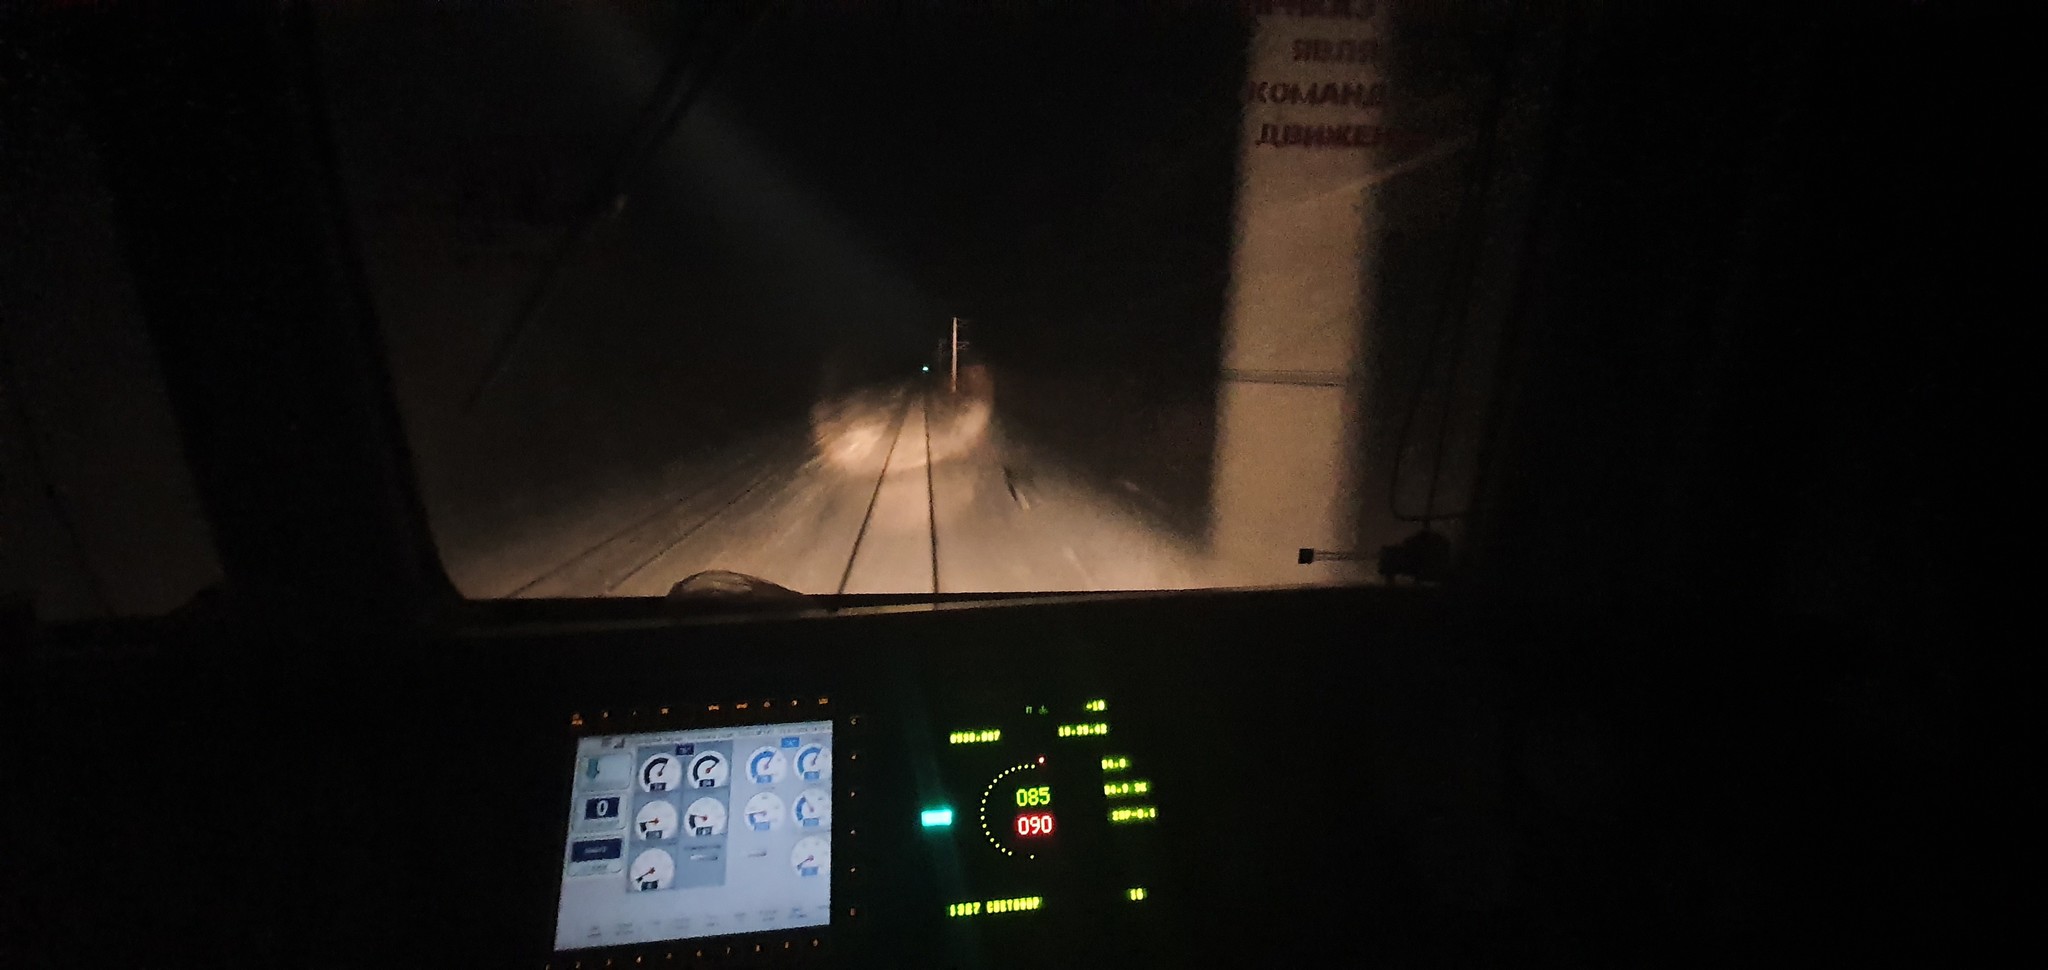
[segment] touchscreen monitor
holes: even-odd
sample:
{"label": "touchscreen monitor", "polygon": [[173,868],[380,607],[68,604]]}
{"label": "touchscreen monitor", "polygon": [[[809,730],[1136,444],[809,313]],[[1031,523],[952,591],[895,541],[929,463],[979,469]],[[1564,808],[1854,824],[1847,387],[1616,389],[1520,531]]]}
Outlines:
{"label": "touchscreen monitor", "polygon": [[831,868],[831,722],[827,720],[583,737],[578,744],[574,764],[555,941],[557,951],[825,925],[829,920]]}

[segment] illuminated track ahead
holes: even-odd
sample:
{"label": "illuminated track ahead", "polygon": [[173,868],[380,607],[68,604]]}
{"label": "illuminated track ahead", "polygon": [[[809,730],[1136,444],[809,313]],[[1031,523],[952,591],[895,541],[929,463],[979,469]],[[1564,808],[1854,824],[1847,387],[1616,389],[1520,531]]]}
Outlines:
{"label": "illuminated track ahead", "polygon": [[564,529],[549,543],[510,544],[519,551],[449,563],[461,582],[467,568],[492,574],[472,595],[542,597],[663,594],[678,580],[707,569],[733,570],[811,593],[1183,588],[1204,585],[1204,562],[1195,546],[1159,530],[1123,496],[1004,436],[986,397],[897,385],[821,403],[809,424],[761,432],[742,449],[701,463],[685,488],[631,502],[594,503],[582,527]]}
{"label": "illuminated track ahead", "polygon": [[[896,420],[890,446],[886,453],[865,513],[858,529],[836,592],[845,593],[859,559],[862,544],[867,536],[884,489],[888,483],[890,467],[902,442],[903,434],[911,409],[910,403],[906,401]],[[929,434],[928,421],[921,419],[921,436],[926,442],[927,470],[929,463]],[[931,505],[928,473],[926,501],[928,512],[928,520],[932,520],[929,510]],[[936,561],[934,557],[932,592],[936,592]]]}

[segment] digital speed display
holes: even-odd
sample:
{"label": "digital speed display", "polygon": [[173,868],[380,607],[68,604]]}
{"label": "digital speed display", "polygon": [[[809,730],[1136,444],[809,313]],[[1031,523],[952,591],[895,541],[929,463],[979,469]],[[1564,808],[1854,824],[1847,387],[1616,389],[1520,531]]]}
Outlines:
{"label": "digital speed display", "polygon": [[[983,830],[990,842],[1007,855],[1034,858],[1056,828],[1055,817],[1049,809],[1053,799],[1052,785],[1044,781],[1046,758],[1042,755],[1033,761],[1008,767],[990,781],[981,796],[980,817]],[[1035,840],[1029,845],[1020,844],[1019,840]]]}
{"label": "digital speed display", "polygon": [[959,874],[944,915],[951,918],[1057,919],[1062,895],[1089,894],[1096,902],[1075,896],[1073,906],[1126,905],[1149,897],[1151,844],[1145,833],[1158,819],[1152,780],[1138,773],[1140,761],[1119,739],[1107,699],[1093,698],[1060,705],[998,705],[958,709],[957,720],[935,735],[942,752],[942,784],[949,804],[926,804],[918,822],[933,853],[949,853],[958,864],[933,867]]}

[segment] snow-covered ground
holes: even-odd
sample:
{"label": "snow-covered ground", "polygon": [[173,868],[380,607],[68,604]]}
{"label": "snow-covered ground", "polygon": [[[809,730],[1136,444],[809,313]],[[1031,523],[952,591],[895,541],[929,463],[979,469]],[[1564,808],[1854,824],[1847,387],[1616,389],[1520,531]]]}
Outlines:
{"label": "snow-covered ground", "polygon": [[1145,513],[1135,497],[1086,479],[1076,471],[1004,434],[983,372],[973,370],[955,395],[939,383],[870,388],[819,404],[807,425],[775,428],[723,452],[675,464],[655,482],[567,500],[547,514],[487,523],[472,511],[463,530],[443,530],[442,549],[451,576],[472,597],[658,595],[689,574],[715,568],[755,575],[807,593],[876,592],[1174,589],[1208,586],[1209,564],[1198,542],[1171,533]]}

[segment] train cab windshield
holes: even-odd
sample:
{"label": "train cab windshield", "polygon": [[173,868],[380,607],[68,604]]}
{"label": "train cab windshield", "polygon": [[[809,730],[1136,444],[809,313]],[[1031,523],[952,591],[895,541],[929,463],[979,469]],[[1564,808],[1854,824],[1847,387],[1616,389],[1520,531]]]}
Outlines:
{"label": "train cab windshield", "polygon": [[[1251,13],[1228,4],[792,5],[743,11],[646,4],[532,5],[496,13],[405,4],[328,6],[316,29],[324,103],[428,514],[450,578],[469,597],[656,596],[703,569],[732,570],[810,594],[1117,590],[1358,583],[1374,575],[1370,555],[1426,523],[1454,531],[1468,495],[1500,319],[1452,318],[1449,292],[1505,286],[1507,254],[1481,259],[1486,238],[1511,239],[1522,203],[1497,171],[1530,162],[1526,124],[1543,109],[1540,86],[1507,87],[1534,47],[1509,27],[1423,10]],[[1404,47],[1390,38],[1407,19],[1433,39]]]}

